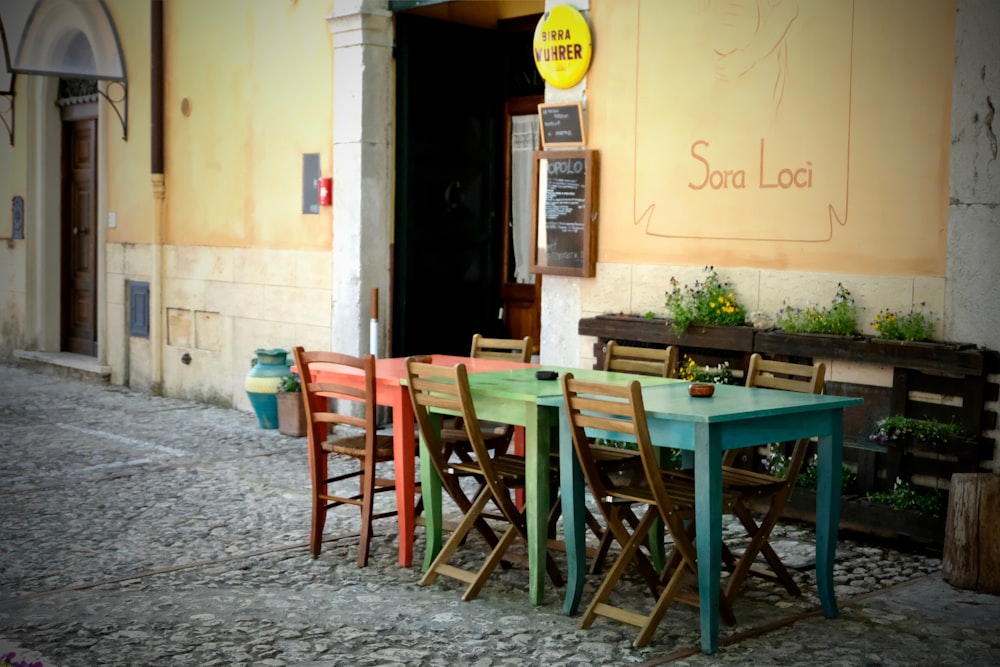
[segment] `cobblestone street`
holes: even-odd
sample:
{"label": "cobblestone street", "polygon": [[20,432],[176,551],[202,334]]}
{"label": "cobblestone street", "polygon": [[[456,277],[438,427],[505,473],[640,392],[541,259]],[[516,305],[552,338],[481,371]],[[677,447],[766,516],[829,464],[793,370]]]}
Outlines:
{"label": "cobblestone street", "polygon": [[[158,397],[10,366],[0,366],[0,517],[0,655],[12,650],[21,658],[43,660],[45,667],[189,665],[581,665],[672,664],[685,665],[1000,665],[1000,598],[956,590],[940,580],[940,562],[934,557],[844,539],[839,545],[837,579],[841,617],[830,621],[820,615],[812,568],[813,544],[810,526],[779,525],[775,546],[793,567],[804,594],[798,599],[767,583],[752,579],[734,608],[739,625],[722,628],[722,647],[715,656],[700,655],[696,609],[672,605],[649,646],[632,650],[633,628],[603,618],[586,631],[561,612],[561,590],[549,587],[544,606],[529,605],[524,568],[497,571],[474,602],[462,603],[457,582],[440,579],[428,588],[417,585],[425,542],[418,527],[414,568],[398,568],[394,521],[378,522],[369,568],[354,564],[359,512],[347,507],[330,512],[323,554],[314,561],[306,550],[310,512],[306,441],[259,428],[253,414]],[[641,601],[649,595],[639,582],[632,582],[620,592]],[[738,526],[726,526],[727,542],[738,543]],[[586,603],[600,579],[591,577],[584,598]]]}

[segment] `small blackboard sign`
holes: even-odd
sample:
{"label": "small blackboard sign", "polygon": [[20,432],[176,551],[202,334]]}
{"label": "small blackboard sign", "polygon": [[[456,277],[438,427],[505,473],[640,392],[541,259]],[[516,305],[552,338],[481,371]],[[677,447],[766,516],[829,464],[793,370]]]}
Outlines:
{"label": "small blackboard sign", "polygon": [[594,277],[596,260],[597,176],[597,152],[590,150],[564,150],[560,151],[536,151],[534,157],[532,236],[533,240],[532,272],[587,277]]}
{"label": "small blackboard sign", "polygon": [[580,102],[552,103],[538,105],[540,120],[542,149],[556,147],[581,147],[585,145],[585,137],[583,127],[583,118],[582,105]]}

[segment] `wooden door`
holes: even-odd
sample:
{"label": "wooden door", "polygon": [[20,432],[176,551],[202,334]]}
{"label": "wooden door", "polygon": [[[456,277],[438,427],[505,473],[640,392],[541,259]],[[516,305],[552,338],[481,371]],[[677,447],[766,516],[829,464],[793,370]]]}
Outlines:
{"label": "wooden door", "polygon": [[64,351],[91,356],[97,355],[97,229],[96,225],[97,205],[97,140],[96,103],[65,107],[63,113],[63,174],[61,186],[62,216],[62,309],[61,344]]}
{"label": "wooden door", "polygon": [[501,149],[502,119],[502,74],[495,32],[400,13],[396,18],[397,123],[396,128],[396,194],[392,310],[392,355],[397,356],[426,353],[468,353],[473,333],[494,336],[502,333],[499,298],[502,254],[499,204],[503,185]]}
{"label": "wooden door", "polygon": [[530,273],[530,207],[531,187],[531,156],[536,148],[538,119],[536,106],[545,99],[541,96],[528,96],[508,99],[505,108],[505,172],[506,194],[504,200],[505,239],[504,274],[501,289],[505,327],[510,337],[519,339],[529,335],[534,339],[536,354],[539,349],[540,333],[541,275]]}
{"label": "wooden door", "polygon": [[541,276],[530,273],[531,179],[532,153],[539,146],[537,106],[544,101],[545,84],[534,62],[533,35],[541,15],[530,15],[501,21],[498,26],[503,45],[505,78],[504,133],[503,260],[500,292],[503,308],[503,325],[508,336],[516,338],[532,335],[538,353],[540,340]]}

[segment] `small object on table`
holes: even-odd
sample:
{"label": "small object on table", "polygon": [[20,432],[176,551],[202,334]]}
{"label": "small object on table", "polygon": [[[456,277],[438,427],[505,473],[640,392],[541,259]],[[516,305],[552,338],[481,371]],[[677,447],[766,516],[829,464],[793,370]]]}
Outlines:
{"label": "small object on table", "polygon": [[535,373],[537,380],[556,380],[558,377],[558,372],[549,370],[540,370]]}
{"label": "small object on table", "polygon": [[714,383],[692,383],[689,387],[689,395],[693,397],[709,397],[713,396],[715,389]]}

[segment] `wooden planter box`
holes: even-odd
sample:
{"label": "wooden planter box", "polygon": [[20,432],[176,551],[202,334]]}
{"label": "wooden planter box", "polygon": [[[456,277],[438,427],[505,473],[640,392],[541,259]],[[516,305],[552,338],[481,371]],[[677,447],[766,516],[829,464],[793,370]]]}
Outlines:
{"label": "wooden planter box", "polygon": [[671,345],[678,347],[681,355],[689,355],[702,365],[714,365],[721,362],[729,362],[732,369],[738,373],[746,370],[753,350],[755,329],[747,326],[691,325],[682,335],[677,335],[667,320],[660,318],[645,318],[623,315],[600,315],[593,318],[581,319],[578,324],[578,334],[598,337],[598,341],[595,346],[596,368],[602,367],[607,340],[615,340],[624,344],[634,344],[664,347]]}
{"label": "wooden planter box", "polygon": [[[981,461],[993,459],[996,442],[982,434],[997,427],[997,414],[989,403],[997,401],[1000,389],[988,376],[1000,372],[1000,358],[996,351],[985,350],[970,344],[887,341],[866,336],[853,337],[795,333],[746,327],[693,327],[678,337],[665,319],[623,315],[603,315],[579,320],[578,333],[598,338],[595,344],[596,369],[602,367],[604,348],[608,340],[658,347],[675,345],[702,365],[728,361],[735,372],[745,370],[751,353],[806,362],[821,358],[894,368],[891,387],[826,380],[826,394],[863,397],[865,404],[844,410],[844,462],[858,472],[858,494],[891,489],[897,475],[908,479],[914,475],[948,481],[952,474],[976,469]],[[937,457],[917,450],[899,452],[898,465],[893,463],[890,448],[867,440],[878,420],[893,414],[962,424],[969,433],[980,434],[969,443],[956,445],[950,456]],[[927,543],[940,544],[944,520],[895,510],[861,501],[846,501],[842,527],[888,537],[903,536]],[[814,500],[804,501],[812,518]]]}
{"label": "wooden planter box", "polygon": [[[932,516],[912,510],[898,510],[882,504],[871,502],[861,496],[843,496],[839,529],[860,534],[895,540],[904,539],[919,545],[939,549],[943,547],[947,514],[943,510],[940,516]],[[816,496],[813,490],[796,487],[786,506],[784,517],[815,524]]]}

